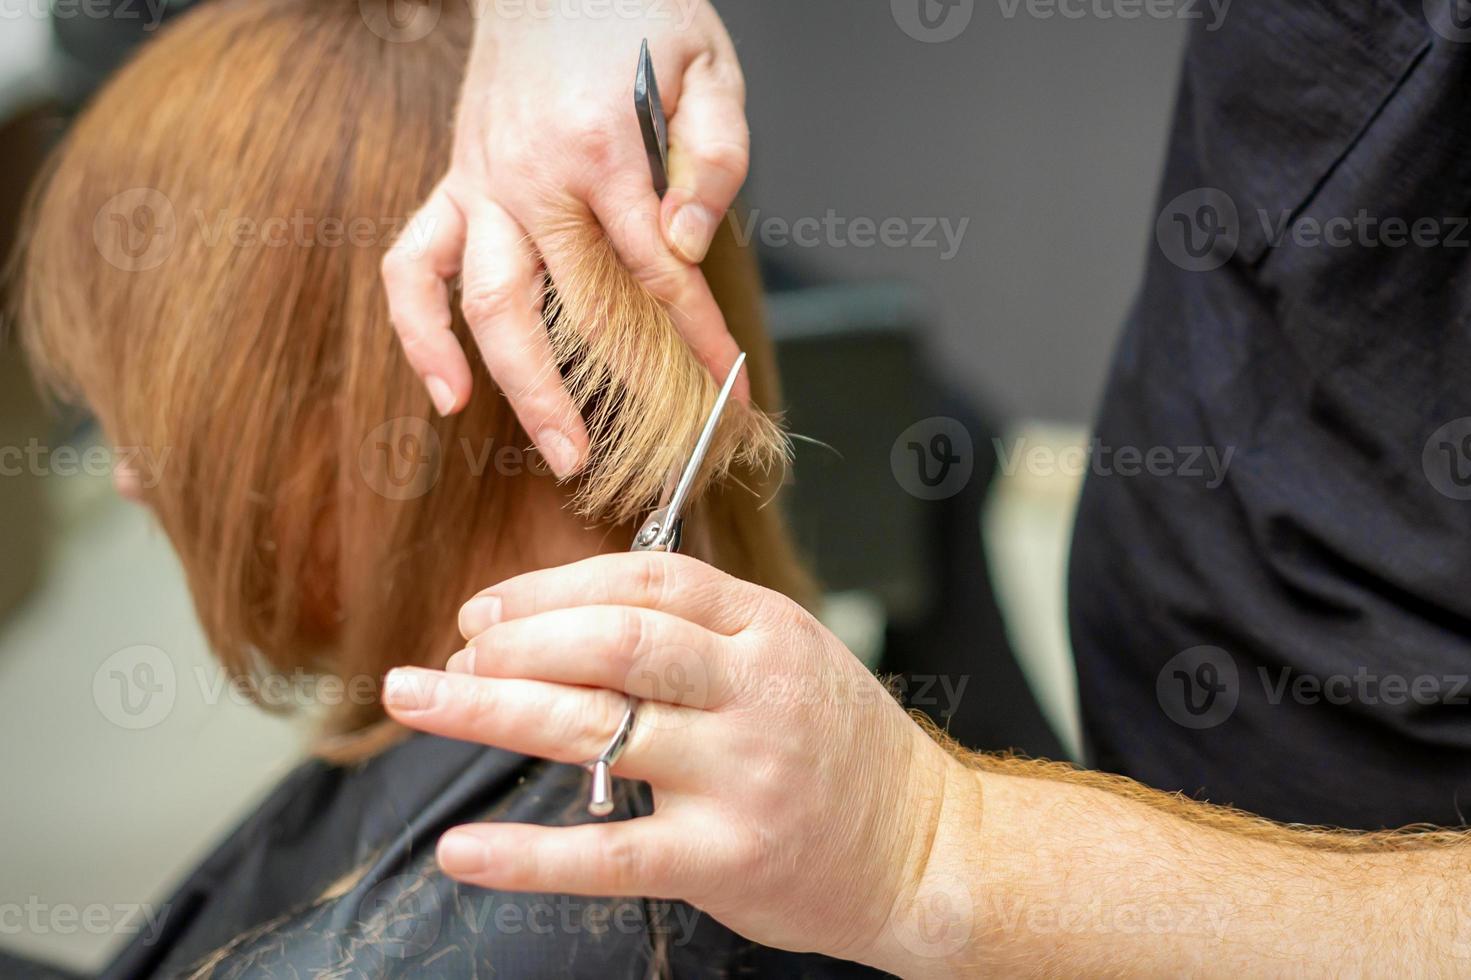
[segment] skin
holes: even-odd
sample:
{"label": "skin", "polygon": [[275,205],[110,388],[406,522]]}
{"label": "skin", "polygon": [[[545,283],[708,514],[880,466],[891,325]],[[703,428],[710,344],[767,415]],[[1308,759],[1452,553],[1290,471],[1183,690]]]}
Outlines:
{"label": "skin", "polygon": [[[588,434],[553,365],[540,317],[543,269],[555,284],[570,259],[550,246],[555,221],[570,207],[585,208],[601,223],[624,264],[673,312],[679,331],[716,377],[724,378],[739,353],[698,266],[746,176],[750,162],[744,79],[727,31],[707,0],[674,0],[650,5],[643,15],[575,16],[566,5],[482,6],[456,125],[453,165],[415,218],[416,234],[405,234],[384,259],[382,273],[392,319],[409,359],[442,415],[458,412],[471,397],[471,372],[451,328],[449,281],[462,276],[461,307],[488,369],[558,477],[574,473],[586,456]],[[671,188],[662,202],[655,193],[631,95],[638,54],[647,37],[669,120]],[[735,396],[749,397],[743,377]]]}
{"label": "skin", "polygon": [[[1004,763],[944,747],[919,728],[838,640],[792,601],[679,556],[612,554],[514,578],[471,599],[460,615],[468,645],[443,672],[404,668],[388,674],[384,697],[389,714],[413,728],[573,764],[597,755],[616,726],[629,693],[645,699],[617,774],[652,784],[658,812],[640,820],[562,828],[501,824],[466,825],[444,835],[437,854],[444,872],[468,883],[505,890],[686,899],[757,942],[862,961],[902,976],[1037,975],[1464,975],[1471,967],[1468,836],[1446,833],[1427,838],[1312,834],[1134,788],[1092,786],[1040,764]],[[746,174],[749,149],[742,77],[728,35],[705,0],[678,0],[674,20],[485,16],[479,24],[456,131],[455,163],[419,214],[430,245],[416,253],[407,234],[382,267],[392,315],[408,356],[443,414],[457,412],[470,398],[469,364],[450,331],[449,280],[463,276],[463,310],[490,372],[559,476],[576,471],[586,451],[586,432],[558,379],[538,317],[542,268],[556,281],[565,258],[542,248],[549,222],[572,202],[595,214],[628,267],[673,310],[682,334],[718,378],[737,354],[696,267]],[[662,205],[653,193],[631,102],[633,67],[641,38],[648,36],[670,118],[673,187]]]}
{"label": "skin", "polygon": [[1043,975],[1334,975],[1353,974],[1463,975],[1471,966],[1471,915],[1463,892],[1471,867],[1466,834],[1425,837],[1309,833],[1133,787],[1112,790],[1058,777],[1041,763],[1013,763],[1000,773],[985,758],[947,749],[920,729],[836,637],[792,601],[682,556],[619,553],[516,577],[476,596],[460,614],[467,645],[445,671],[395,669],[385,683],[385,704],[394,718],[415,729],[575,764],[596,755],[622,716],[624,691],[645,699],[617,774],[652,784],[658,812],[632,821],[554,828],[501,823],[460,826],[443,836],[437,855],[444,872],[464,882],[505,890],[597,895],[635,894],[687,900],[753,941],[861,961],[906,977],[950,977],[993,971]]}

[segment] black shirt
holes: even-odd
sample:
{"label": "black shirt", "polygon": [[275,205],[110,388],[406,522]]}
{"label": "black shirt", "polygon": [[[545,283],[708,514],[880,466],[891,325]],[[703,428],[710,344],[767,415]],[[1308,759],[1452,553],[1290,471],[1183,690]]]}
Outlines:
{"label": "black shirt", "polygon": [[1218,31],[1197,30],[1188,46],[1146,279],[1113,366],[1076,528],[1070,577],[1071,627],[1091,762],[1163,789],[1179,790],[1283,820],[1379,829],[1419,821],[1458,826],[1471,802],[1471,248],[1471,24],[1454,20],[1450,2],[1293,1],[1235,3]]}

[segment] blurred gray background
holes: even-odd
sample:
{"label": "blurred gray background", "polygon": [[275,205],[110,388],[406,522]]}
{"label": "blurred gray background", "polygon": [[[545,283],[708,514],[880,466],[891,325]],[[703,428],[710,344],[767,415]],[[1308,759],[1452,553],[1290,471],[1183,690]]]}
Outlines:
{"label": "blurred gray background", "polygon": [[715,0],[736,42],[747,77],[755,163],[746,198],[760,213],[790,222],[835,211],[843,218],[970,218],[959,254],[944,262],[941,248],[785,247],[780,256],[810,272],[845,279],[898,278],[920,287],[931,302],[936,361],[964,390],[979,392],[999,414],[1083,423],[1093,415],[1118,329],[1140,279],[1154,224],[1152,208],[1187,23],[1181,19],[1034,18],[1025,2],[975,0],[971,21],[956,38],[940,43],[921,43],[901,29],[893,7],[935,0]]}

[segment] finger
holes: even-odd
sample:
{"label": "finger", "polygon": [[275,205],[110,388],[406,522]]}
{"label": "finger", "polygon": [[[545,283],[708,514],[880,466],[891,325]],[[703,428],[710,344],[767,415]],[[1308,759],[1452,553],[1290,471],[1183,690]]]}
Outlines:
{"label": "finger", "polygon": [[458,411],[468,400],[472,384],[469,364],[451,328],[452,320],[448,281],[459,272],[466,234],[464,215],[443,188],[436,189],[384,257],[381,268],[391,320],[410,365],[425,384],[437,410],[444,416]]}
{"label": "finger", "polygon": [[522,227],[500,205],[489,201],[477,205],[468,217],[464,265],[462,308],[487,368],[507,398],[526,432],[530,435],[559,479],[574,474],[587,452],[588,438],[583,422],[563,384],[540,313],[542,293],[537,263]]}
{"label": "finger", "polygon": [[519,678],[620,691],[649,701],[700,709],[716,709],[726,700],[729,689],[721,668],[720,643],[727,639],[666,612],[620,606],[592,606],[572,609],[561,609],[497,624],[475,637],[465,649],[453,656],[445,671],[473,674],[484,677]]}
{"label": "finger", "polygon": [[[628,697],[606,690],[578,688],[532,680],[489,678],[414,668],[396,668],[385,677],[384,704],[389,714],[402,724],[431,734],[489,745],[506,750],[566,763],[581,764],[600,755],[618,729],[628,704]],[[657,702],[641,702],[625,749],[613,771],[618,775],[672,788],[689,785],[711,761],[682,744],[685,732],[698,732],[707,713]]]}
{"label": "finger", "polygon": [[688,824],[680,824],[664,813],[632,820],[563,827],[546,827],[516,823],[472,824],[455,827],[441,837],[436,856],[444,873],[467,883],[503,891],[588,895],[636,895],[675,899],[693,893],[701,867],[711,870],[712,854],[708,837],[691,833]]}
{"label": "finger", "polygon": [[469,641],[498,623],[561,609],[588,606],[623,606],[659,610],[717,634],[731,636],[746,629],[754,619],[764,591],[686,555],[656,553],[619,553],[596,556],[568,565],[521,574],[479,593],[463,606],[458,617],[461,634]]}
{"label": "finger", "polygon": [[698,263],[704,260],[720,222],[725,217],[749,174],[750,134],[746,116],[744,80],[736,59],[709,54],[696,59],[688,70],[677,112],[669,119],[670,147],[670,187],[662,206],[662,226],[669,245],[685,262]]}
{"label": "finger", "polygon": [[[668,246],[660,229],[659,202],[645,175],[606,182],[593,190],[591,204],[620,260],[645,287],[668,308],[676,329],[714,378],[723,382],[740,353],[701,269],[680,259]],[[733,393],[742,402],[749,401],[749,383],[743,371]]]}

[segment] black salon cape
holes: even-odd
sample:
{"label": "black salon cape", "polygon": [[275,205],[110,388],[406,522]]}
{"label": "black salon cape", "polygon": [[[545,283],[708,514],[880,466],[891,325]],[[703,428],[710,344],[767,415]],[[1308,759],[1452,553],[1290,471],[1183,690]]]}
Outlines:
{"label": "black salon cape", "polygon": [[[301,766],[191,875],[162,908],[163,924],[159,937],[140,936],[102,975],[109,980],[185,975],[213,957],[212,977],[356,977],[645,978],[655,955],[650,924],[665,931],[668,964],[674,977],[879,977],[867,968],[822,957],[781,952],[750,943],[688,905],[623,898],[604,899],[499,893],[457,883],[438,872],[433,855],[441,833],[463,821],[488,820],[563,825],[586,822],[584,770],[425,735],[415,735],[358,767],[341,768],[314,761]],[[615,820],[647,812],[647,789],[637,784],[620,783]]]}

